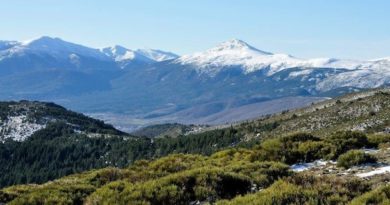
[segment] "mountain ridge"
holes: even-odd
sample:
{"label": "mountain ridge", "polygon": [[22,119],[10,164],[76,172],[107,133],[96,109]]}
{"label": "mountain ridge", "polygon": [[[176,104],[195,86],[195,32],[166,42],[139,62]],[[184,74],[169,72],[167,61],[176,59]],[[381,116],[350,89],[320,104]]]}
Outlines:
{"label": "mountain ridge", "polygon": [[[133,52],[151,60],[158,62],[179,58],[175,61],[185,64],[186,63],[194,63],[191,59],[203,53],[204,52],[197,52],[180,56],[171,52],[164,51],[156,49],[138,49],[132,50],[119,45],[99,49],[86,46],[79,44],[69,42],[57,37],[43,36],[37,38],[21,42],[15,41],[0,41],[0,52],[16,46],[15,51],[21,50],[17,47],[31,47],[32,49],[44,51],[47,49],[59,49],[66,48],[70,50],[76,50],[76,48],[89,49],[95,52],[95,57],[98,56],[104,59],[104,55],[114,59],[123,56],[118,54],[117,55],[105,53],[103,50],[119,48],[128,52]],[[274,56],[275,60],[280,60],[285,67],[314,67],[312,68],[321,67],[344,68],[350,69],[363,68],[371,68],[370,62],[380,62],[389,61],[390,57],[385,57],[368,60],[353,60],[333,58],[315,58],[307,59],[297,58],[289,54],[277,53],[276,54],[258,49],[239,39],[231,39],[218,44],[214,47],[207,49],[205,52],[209,54],[217,51],[221,52],[239,50],[244,53],[247,52],[255,52],[264,56]],[[254,55],[243,55],[243,60],[251,60],[257,56]],[[256,62],[249,62],[246,66],[256,66]],[[263,66],[269,64],[276,67],[278,65],[272,65],[272,63],[263,62]],[[118,61],[127,59],[128,61],[131,56],[127,57],[129,58],[117,59]],[[217,60],[210,58],[202,61],[212,60],[215,61]],[[262,65],[261,63],[257,63],[258,67]],[[262,59],[266,61],[271,61],[267,59]]]}
{"label": "mountain ridge", "polygon": [[[102,113],[102,120],[108,120],[109,116],[122,114],[127,117],[119,122],[111,122],[118,126],[123,122],[126,130],[153,122],[164,123],[181,122],[206,124],[214,116],[226,116],[226,123],[233,122],[228,112],[234,112],[236,116],[245,117],[245,107],[255,109],[254,113],[259,113],[266,108],[258,106],[260,101],[304,97],[314,102],[319,97],[332,97],[351,92],[390,85],[390,60],[385,58],[368,61],[342,60],[334,58],[312,59],[305,60],[286,54],[275,54],[257,49],[241,40],[230,40],[205,51],[191,55],[167,57],[170,53],[153,50],[133,50],[122,47],[113,50],[107,49],[109,56],[98,50],[66,42],[56,38],[44,37],[35,41],[38,45],[24,51],[21,43],[3,43],[5,48],[11,44],[11,48],[0,50],[0,99],[7,100],[20,99],[52,101],[74,110],[92,115]],[[275,111],[281,111],[289,107],[287,102]],[[21,53],[17,55],[6,55],[14,49]],[[161,60],[150,60],[142,55]],[[294,108],[302,106],[303,102],[296,104]],[[61,48],[50,49],[50,45]]]}
{"label": "mountain ridge", "polygon": [[[3,41],[0,44],[0,57],[5,58],[10,55],[20,55],[26,52],[39,52],[48,54],[57,57],[61,57],[66,58],[72,54],[76,55],[79,54],[88,57],[98,58],[98,59],[107,61],[111,60],[116,61],[124,61],[122,60],[130,61],[136,58],[136,56],[142,61],[147,61],[148,63],[171,59],[176,57],[177,55],[170,52],[163,51],[159,50],[152,50],[154,49],[147,50],[137,49],[140,51],[132,50],[128,49],[122,46],[116,45],[112,47],[108,47],[100,49],[93,48],[74,43],[69,42],[57,37],[42,36],[37,38],[21,42],[13,41]],[[115,49],[120,51],[117,53],[115,53]],[[149,53],[145,52],[149,50]],[[157,56],[159,57],[152,57]]]}
{"label": "mountain ridge", "polygon": [[[229,67],[241,65],[245,67],[244,72],[248,73],[267,68],[270,69],[266,72],[270,75],[282,71],[283,69],[296,67],[309,68],[334,68],[355,70],[356,69],[370,69],[378,67],[378,64],[383,64],[380,66],[386,66],[386,70],[390,70],[389,59],[387,58],[380,58],[366,61],[329,58],[323,58],[301,59],[288,54],[276,54],[260,50],[251,46],[245,42],[237,39],[233,39],[222,43],[205,51],[183,56],[175,60],[176,63],[185,64],[191,64],[204,69],[210,69],[205,71],[200,69],[197,70],[202,73],[208,73],[212,76],[221,71],[221,67]],[[219,69],[220,70],[213,70],[211,69]]]}

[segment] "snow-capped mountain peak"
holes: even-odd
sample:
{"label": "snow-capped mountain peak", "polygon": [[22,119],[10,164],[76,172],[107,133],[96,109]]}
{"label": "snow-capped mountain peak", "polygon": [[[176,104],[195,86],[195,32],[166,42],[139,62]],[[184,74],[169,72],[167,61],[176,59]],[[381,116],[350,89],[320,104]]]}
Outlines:
{"label": "snow-capped mountain peak", "polygon": [[31,53],[43,54],[52,56],[58,58],[67,58],[71,55],[76,55],[81,56],[103,60],[110,60],[106,56],[101,53],[98,49],[91,48],[77,44],[65,41],[59,38],[44,36],[38,38],[26,41],[23,42],[9,49],[8,55],[20,54]]}
{"label": "snow-capped mountain peak", "polygon": [[233,39],[222,43],[213,48],[209,49],[204,52],[200,52],[189,55],[185,55],[176,60],[175,62],[181,64],[187,64],[194,65],[199,72],[214,75],[226,67],[239,67],[243,69],[245,73],[253,72],[253,71],[269,67],[275,71],[283,67],[298,63],[300,60],[289,55],[285,54],[273,54],[269,52],[262,51],[251,46],[243,41],[237,39]]}
{"label": "snow-capped mountain peak", "polygon": [[117,62],[123,62],[136,61],[146,63],[160,62],[163,61],[178,58],[178,55],[177,55],[173,53],[159,50],[151,49],[140,49],[134,50],[136,51],[117,45],[116,46],[104,48],[100,50],[102,52],[109,57],[113,59]]}
{"label": "snow-capped mountain peak", "polygon": [[40,37],[28,40],[22,42],[22,45],[27,46],[47,46],[54,45],[63,44],[66,42],[61,39],[57,37],[42,36]]}
{"label": "snow-capped mountain peak", "polygon": [[155,49],[137,49],[136,52],[141,54],[142,55],[151,59],[158,62],[175,59],[179,57],[179,56],[171,52],[164,51]]}
{"label": "snow-capped mountain peak", "polygon": [[135,52],[122,46],[116,45],[112,47],[108,47],[101,49],[102,52],[109,57],[115,59],[115,61],[130,60],[134,59],[136,54],[135,53]]}
{"label": "snow-capped mountain peak", "polygon": [[268,55],[272,55],[272,53],[267,52],[259,50],[253,47],[247,43],[241,40],[237,39],[232,39],[221,43],[215,47],[208,50],[212,52],[225,51],[230,51],[234,50],[241,51],[250,50],[258,52],[260,54]]}
{"label": "snow-capped mountain peak", "polygon": [[112,47],[108,47],[101,49],[101,52],[105,54],[108,57],[112,59],[119,64],[122,69],[131,63],[138,63],[147,64],[155,62],[154,60],[147,57],[141,54],[136,51],[131,50],[124,47],[122,46],[116,45]]}
{"label": "snow-capped mountain peak", "polygon": [[241,40],[237,39],[232,39],[221,43],[214,48],[216,48],[220,50],[233,49],[237,49],[250,48],[251,46],[245,42]]}
{"label": "snow-capped mountain peak", "polygon": [[244,73],[250,73],[259,70],[266,69],[267,75],[271,75],[285,69],[294,67],[309,68],[339,68],[352,70],[359,69],[371,69],[378,70],[389,69],[390,65],[390,58],[385,58],[368,61],[353,60],[332,58],[301,59],[287,54],[275,54],[263,51],[253,47],[243,41],[237,39],[233,39],[222,43],[213,48],[209,49],[205,51],[183,56],[173,62],[184,65],[190,65],[200,73],[204,73],[213,76],[220,72],[221,70],[233,67],[242,69]]}

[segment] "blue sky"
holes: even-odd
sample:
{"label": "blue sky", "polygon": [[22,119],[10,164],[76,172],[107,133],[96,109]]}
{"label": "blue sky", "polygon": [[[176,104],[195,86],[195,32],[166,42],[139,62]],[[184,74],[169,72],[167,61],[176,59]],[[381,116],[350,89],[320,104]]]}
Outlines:
{"label": "blue sky", "polygon": [[130,0],[33,0],[3,0],[0,6],[0,39],[7,40],[25,40],[44,35],[59,37],[63,39],[93,47],[101,47],[117,44],[132,48],[157,48],[171,51],[181,54],[204,50],[228,39],[237,38],[243,40],[256,47],[266,51],[288,53],[298,57],[308,58],[313,57],[334,57],[367,59],[381,57],[390,56],[390,1],[386,0],[369,1],[365,0],[235,0]]}

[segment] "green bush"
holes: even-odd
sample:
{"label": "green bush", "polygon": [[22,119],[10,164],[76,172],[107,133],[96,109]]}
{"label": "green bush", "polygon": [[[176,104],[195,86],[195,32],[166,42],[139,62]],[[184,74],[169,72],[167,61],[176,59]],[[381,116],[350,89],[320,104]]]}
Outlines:
{"label": "green bush", "polygon": [[329,158],[332,151],[334,147],[329,143],[321,141],[307,141],[309,142],[304,142],[299,145],[298,150],[302,157],[303,157],[303,161],[308,162],[323,158]]}
{"label": "green bush", "polygon": [[381,144],[385,144],[390,143],[390,134],[377,134],[373,135],[369,135],[368,138],[369,143],[374,146],[377,147]]}
{"label": "green bush", "polygon": [[210,162],[213,166],[216,166],[221,167],[233,164],[239,162],[245,162],[254,161],[253,157],[254,153],[252,150],[245,149],[241,148],[234,148],[232,149],[228,149],[221,151],[218,152],[214,154],[209,158]]}
{"label": "green bush", "polygon": [[350,201],[354,198],[361,195],[367,191],[371,190],[370,184],[366,181],[362,180],[359,178],[347,178],[328,175],[319,176],[312,173],[302,172],[291,176],[285,179],[285,181],[303,188],[307,190],[311,190],[315,191],[318,195],[317,199],[323,203],[316,203],[319,204],[345,204]]}
{"label": "green bush", "polygon": [[346,168],[350,168],[350,167],[366,163],[372,163],[376,162],[376,158],[369,154],[364,153],[363,151],[357,150],[351,150],[347,152],[339,156],[339,157],[337,161],[337,166]]}
{"label": "green bush", "polygon": [[230,201],[225,200],[217,203],[217,205],[243,205],[241,204],[250,205],[267,205],[271,204],[280,205],[285,204],[294,205],[307,204],[311,204],[310,202],[316,202],[318,197],[315,190],[305,190],[300,187],[290,183],[280,180],[275,183],[270,187],[262,191],[255,194],[249,194],[244,196],[240,196]]}
{"label": "green bush", "polygon": [[230,172],[239,174],[250,177],[252,181],[256,186],[259,189],[267,187],[275,181],[284,177],[290,176],[291,174],[289,167],[285,164],[278,162],[256,162],[252,163],[246,162],[240,162],[238,163],[233,163],[225,168],[225,170]]}
{"label": "green bush", "polygon": [[335,149],[332,154],[332,158],[334,159],[338,159],[336,158],[343,153],[347,152],[348,150],[355,149],[359,149],[369,145],[369,143],[367,137],[364,133],[352,131],[345,131],[341,132],[337,132],[326,139],[327,142],[334,145]]}
{"label": "green bush", "polygon": [[366,193],[360,196],[351,201],[350,205],[373,204],[381,204],[385,205],[386,204],[390,204],[390,186],[385,186]]}
{"label": "green bush", "polygon": [[[322,143],[320,138],[314,136],[310,134],[304,133],[297,133],[278,138],[266,140],[261,144],[257,151],[258,156],[257,157],[258,160],[273,161],[280,161],[288,164],[292,164],[298,162],[315,160],[323,157],[323,155],[327,155],[330,151],[330,144]],[[303,147],[302,144],[306,144]]]}

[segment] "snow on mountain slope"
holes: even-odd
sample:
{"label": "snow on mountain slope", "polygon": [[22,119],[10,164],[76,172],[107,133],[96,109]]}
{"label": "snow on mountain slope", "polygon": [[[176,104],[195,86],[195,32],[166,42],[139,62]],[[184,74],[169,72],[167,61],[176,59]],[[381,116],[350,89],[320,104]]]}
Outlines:
{"label": "snow on mountain slope", "polygon": [[0,141],[3,139],[8,139],[8,138],[12,139],[16,141],[22,141],[24,140],[39,130],[46,127],[46,124],[39,124],[35,122],[31,122],[27,119],[27,115],[20,115],[16,116],[9,116],[4,122],[0,123],[0,137],[1,135]]}
{"label": "snow on mountain slope", "polygon": [[24,55],[28,53],[41,54],[49,55],[56,58],[61,59],[66,59],[73,55],[81,56],[91,58],[108,61],[109,59],[97,49],[95,49],[76,44],[65,41],[59,38],[55,38],[44,36],[39,38],[23,42],[12,47],[6,50],[1,53],[2,56],[12,57],[14,55]]}
{"label": "snow on mountain slope", "polygon": [[15,46],[20,44],[19,42],[15,41],[0,41],[0,51],[3,50],[8,49]]}
{"label": "snow on mountain slope", "polygon": [[175,63],[186,64],[191,64],[195,66],[199,72],[214,75],[223,69],[223,67],[238,66],[242,66],[246,73],[252,72],[258,69],[264,68],[271,65],[275,68],[282,66],[286,63],[291,64],[296,64],[300,60],[295,58],[288,55],[280,54],[274,54],[267,52],[262,51],[255,48],[240,40],[234,39],[229,41],[224,42],[219,45],[204,52],[200,52],[190,55],[185,55],[175,60]]}
{"label": "snow on mountain slope", "polygon": [[358,65],[355,65],[355,69],[346,72],[340,73],[337,75],[329,77],[324,80],[320,82],[316,85],[316,89],[322,91],[327,91],[341,87],[347,87],[370,88],[374,88],[382,86],[390,83],[390,59],[380,59],[364,62]]}
{"label": "snow on mountain slope", "polygon": [[104,53],[104,54],[118,62],[120,61],[129,60],[135,60],[135,59],[147,62],[151,62],[151,60],[142,55],[141,55],[135,51],[134,51],[118,45],[111,47],[107,47],[100,50]]}
{"label": "snow on mountain slope", "polygon": [[175,60],[175,62],[184,65],[193,65],[198,72],[208,74],[212,76],[219,72],[226,67],[241,67],[245,73],[248,73],[263,69],[267,69],[267,74],[271,75],[287,68],[299,67],[306,68],[340,68],[353,70],[360,69],[382,69],[389,70],[388,58],[369,61],[349,60],[330,58],[304,59],[297,58],[286,54],[275,54],[259,50],[240,40],[234,39],[229,41],[224,42],[219,45],[204,52],[200,52],[190,55],[185,55]]}
{"label": "snow on mountain slope", "polygon": [[20,45],[20,42],[12,41],[0,41],[0,61],[5,58],[8,57],[9,53],[10,52],[6,51],[18,45]]}
{"label": "snow on mountain slope", "polygon": [[302,59],[285,54],[275,54],[257,49],[242,41],[237,39],[230,40],[222,43],[213,48],[190,55],[185,55],[181,57],[173,53],[154,49],[145,49],[131,50],[120,46],[108,47],[99,50],[68,42],[58,38],[44,36],[39,38],[23,42],[9,41],[0,41],[0,60],[6,58],[10,58],[15,55],[24,55],[29,53],[47,55],[61,59],[67,59],[78,64],[79,57],[86,57],[108,61],[115,61],[122,67],[131,62],[151,63],[175,59],[177,59],[172,62],[184,65],[192,65],[198,72],[213,75],[228,67],[238,67],[243,69],[244,73],[248,73],[263,69],[265,69],[268,75],[271,75],[287,68],[299,67],[306,68],[342,68],[352,70],[365,69],[374,70],[377,72],[389,70],[389,65],[390,57],[367,61],[355,60],[349,60],[330,58]]}
{"label": "snow on mountain slope", "polygon": [[112,47],[108,47],[101,49],[101,52],[112,59],[116,60],[114,61],[120,63],[122,68],[132,61],[137,61],[143,63],[152,63],[155,61],[151,59],[142,55],[135,51],[126,48],[121,46],[116,45]]}
{"label": "snow on mountain slope", "polygon": [[149,64],[162,61],[174,59],[178,57],[177,55],[170,52],[163,51],[159,50],[149,49],[140,49],[134,50],[136,51],[117,45],[116,46],[103,48],[101,51],[103,53],[107,56],[113,59],[120,64],[121,67],[123,68],[130,63],[134,62],[139,63],[144,63]]}
{"label": "snow on mountain slope", "polygon": [[[161,50],[145,49],[132,50],[119,46],[108,47],[99,50],[68,42],[55,38],[43,36],[37,39],[23,42],[7,41],[0,41],[0,61],[6,58],[11,58],[14,56],[22,56],[26,55],[26,62],[29,63],[30,54],[41,56],[44,59],[38,58],[36,65],[40,66],[41,61],[52,62],[53,58],[60,59],[59,63],[69,62],[78,67],[83,66],[84,58],[88,58],[99,61],[92,66],[101,65],[100,61],[105,61],[124,69],[127,65],[140,66],[168,60],[174,60],[168,63],[183,65],[190,65],[199,73],[204,73],[210,76],[214,76],[223,70],[231,68],[242,69],[243,73],[246,74],[260,70],[264,71],[266,75],[270,76],[289,68],[300,68],[300,70],[289,73],[289,79],[307,76],[307,79],[312,79],[317,83],[316,88],[323,91],[330,90],[342,86],[361,87],[359,88],[375,87],[390,83],[390,58],[384,58],[366,61],[360,60],[350,60],[331,58],[302,59],[286,54],[275,54],[257,49],[243,41],[235,39],[224,42],[211,49],[205,51],[179,57],[175,54]],[[324,73],[322,77],[310,76],[318,68],[339,69],[337,75]],[[18,58],[16,62],[21,62]]]}
{"label": "snow on mountain slope", "polygon": [[133,62],[146,64],[168,60],[179,57],[177,55],[170,52],[150,49],[138,49],[137,51],[128,49],[121,46],[116,46],[100,49],[96,49],[68,42],[58,38],[44,36],[42,37],[22,42],[10,41],[0,41],[0,60],[7,58],[11,58],[15,56],[23,56],[29,54],[44,56],[45,55],[53,57],[57,59],[65,59],[75,64],[78,64],[81,57],[85,57],[103,61],[115,61],[122,68]]}
{"label": "snow on mountain slope", "polygon": [[179,57],[179,56],[171,52],[161,51],[163,50],[151,49],[137,49],[136,52],[155,61],[159,62],[169,60],[175,59]]}
{"label": "snow on mountain slope", "polygon": [[243,68],[245,73],[249,73],[261,69],[270,68],[269,75],[276,72],[283,68],[294,67],[298,65],[302,65],[305,61],[285,54],[274,54],[259,50],[238,39],[234,39],[222,43],[215,47],[208,50],[190,55],[186,55],[181,57],[174,62],[184,64],[191,64],[197,67],[199,72],[213,75],[219,72],[225,67],[232,67],[239,66]]}
{"label": "snow on mountain slope", "polygon": [[102,134],[122,135],[122,133],[111,126],[100,121],[86,116],[82,114],[74,112],[56,104],[43,102],[21,100],[23,101],[0,101],[0,143],[8,139],[19,141],[23,141],[38,131],[53,126],[59,129],[63,129],[66,124],[67,128],[64,129],[71,129],[76,133],[86,134],[88,136],[95,136]]}

